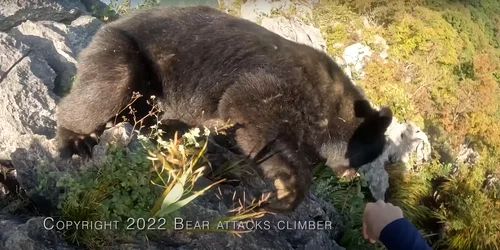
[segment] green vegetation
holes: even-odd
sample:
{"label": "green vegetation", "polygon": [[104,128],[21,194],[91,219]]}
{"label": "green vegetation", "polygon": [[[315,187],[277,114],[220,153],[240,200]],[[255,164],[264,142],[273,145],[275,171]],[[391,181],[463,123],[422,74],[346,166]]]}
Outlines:
{"label": "green vegetation", "polygon": [[[388,60],[384,61],[375,57],[367,63],[365,70],[366,77],[356,82],[365,89],[369,98],[377,105],[389,105],[400,120],[410,120],[416,122],[430,137],[436,155],[432,162],[421,165],[416,170],[408,166],[388,166],[391,186],[387,197],[390,202],[402,207],[405,214],[418,227],[433,246],[440,249],[500,249],[499,211],[500,201],[498,197],[499,184],[492,184],[485,188],[488,176],[499,176],[500,149],[500,97],[499,93],[500,75],[500,2],[496,0],[477,0],[435,1],[411,0],[399,1],[377,0],[330,0],[322,2],[320,7],[315,10],[315,22],[328,40],[328,52],[337,56],[348,45],[361,41],[371,46],[370,38],[364,34],[378,34],[386,39],[390,48]],[[444,161],[445,156],[456,156],[460,144],[468,144],[480,153],[480,162],[473,167]],[[376,246],[369,245],[363,246],[363,241],[341,242],[349,249],[369,249]],[[353,197],[345,207],[356,207],[360,200]],[[444,237],[441,241],[438,235],[440,225],[444,230]],[[354,219],[362,210],[349,211]],[[357,232],[358,237],[362,237],[361,228],[350,228]],[[353,188],[363,182],[359,178],[353,182]],[[368,20],[370,25],[359,25],[362,19]],[[337,194],[343,194],[348,191],[341,189]]]}
{"label": "green vegetation", "polygon": [[226,6],[225,3],[225,1],[219,1],[219,9],[225,11],[234,16],[236,16],[240,17],[241,15],[241,9],[242,5],[248,0],[234,0],[230,6]]}
{"label": "green vegetation", "polygon": [[106,9],[100,9],[94,5],[92,7],[92,15],[105,23],[113,21],[120,17],[118,15],[123,15],[135,9],[148,8],[157,7],[161,4],[161,0],[143,0],[134,7],[133,8],[131,0],[110,0],[108,6],[110,7]]}
{"label": "green vegetation", "polygon": [[[104,161],[81,169],[74,173],[68,173],[41,171],[39,178],[39,192],[61,188],[64,192],[55,195],[60,213],[60,220],[95,222],[96,227],[81,231],[74,225],[63,230],[63,235],[68,241],[90,249],[105,249],[116,241],[141,240],[146,241],[152,237],[160,237],[165,230],[173,230],[173,218],[182,216],[181,210],[216,185],[227,180],[221,177],[225,171],[231,170],[235,165],[243,162],[230,162],[218,172],[212,173],[213,177],[218,180],[208,185],[195,187],[201,177],[207,174],[211,167],[205,156],[209,131],[202,133],[196,128],[179,138],[175,134],[173,139],[164,141],[158,132],[152,133],[159,136],[154,144],[144,136],[141,140],[142,147],[132,150],[117,144],[110,145]],[[256,210],[265,198],[258,200],[252,200],[249,204],[233,199],[235,206],[228,211],[229,215],[212,222],[210,229],[190,230],[191,231],[231,233],[237,235],[250,232],[239,229],[217,229],[218,224],[225,221],[249,221],[260,217],[268,212]],[[110,222],[107,227],[100,222]]]}
{"label": "green vegetation", "polygon": [[79,177],[66,176],[58,181],[57,186],[66,188],[59,205],[62,212],[62,219],[66,221],[117,221],[118,228],[107,228],[111,230],[79,230],[72,228],[64,232],[65,237],[71,242],[86,246],[91,249],[95,249],[109,242],[113,242],[119,231],[122,236],[130,236],[134,233],[143,233],[147,231],[126,230],[127,218],[151,218],[149,211],[161,191],[150,184],[149,172],[151,165],[147,157],[147,153],[144,149],[133,153],[123,149],[116,148],[109,151],[108,160],[98,167],[86,169]]}
{"label": "green vegetation", "polygon": [[[42,168],[38,172],[38,192],[57,204],[59,219],[63,221],[80,222],[92,222],[94,226],[82,231],[75,224],[61,231],[66,240],[89,249],[104,249],[116,242],[126,242],[130,240],[147,240],[151,237],[160,237],[165,230],[173,230],[173,218],[181,216],[180,210],[218,184],[227,181],[224,177],[227,172],[238,173],[246,171],[246,158],[231,160],[221,167],[214,170],[205,155],[210,131],[194,128],[180,137],[175,133],[172,138],[165,140],[173,135],[167,135],[157,126],[151,126],[147,135],[139,135],[139,144],[123,146],[131,141],[113,142],[108,146],[105,157],[87,166],[66,172],[54,171],[49,169],[47,164],[41,163]],[[239,229],[215,229],[223,221],[250,221],[265,215],[267,211],[255,211],[266,198],[252,200],[249,204],[235,199],[233,195],[234,207],[228,211],[229,215],[212,222],[211,228],[196,231],[230,233],[236,235],[250,232]],[[122,111],[129,109],[132,117],[133,128],[143,130],[142,120],[152,115],[158,118],[158,106],[152,100],[148,102],[152,105],[151,112],[141,119],[137,118],[131,104],[143,96],[135,92],[129,104]],[[204,186],[196,184],[202,176],[210,176],[213,182]],[[217,129],[217,133],[224,134],[231,124],[227,124]],[[101,222],[108,222],[107,226]],[[58,189],[63,192],[54,192]]]}
{"label": "green vegetation", "polygon": [[378,242],[374,246],[364,239],[361,229],[362,228],[364,207],[368,201],[368,197],[364,196],[369,193],[368,184],[364,179],[362,175],[354,180],[339,178],[328,168],[323,168],[315,173],[315,180],[312,190],[321,198],[333,204],[339,213],[341,213],[343,221],[345,224],[345,231],[342,237],[338,243],[343,246],[348,246],[350,250],[355,250],[369,249],[371,248],[380,249],[384,246]]}

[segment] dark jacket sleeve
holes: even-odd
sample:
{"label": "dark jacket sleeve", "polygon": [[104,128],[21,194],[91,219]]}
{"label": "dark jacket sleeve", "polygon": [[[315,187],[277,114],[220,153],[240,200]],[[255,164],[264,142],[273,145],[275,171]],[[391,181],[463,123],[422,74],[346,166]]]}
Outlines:
{"label": "dark jacket sleeve", "polygon": [[402,218],[392,222],[385,227],[381,232],[379,239],[386,247],[389,250],[431,250],[431,249],[415,226],[409,222],[406,218]]}

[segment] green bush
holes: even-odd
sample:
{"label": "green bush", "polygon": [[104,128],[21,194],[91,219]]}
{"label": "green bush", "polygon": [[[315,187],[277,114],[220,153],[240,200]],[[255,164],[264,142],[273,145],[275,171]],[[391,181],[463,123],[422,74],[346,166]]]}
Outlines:
{"label": "green bush", "polygon": [[150,184],[150,172],[151,164],[145,149],[141,149],[136,152],[131,152],[125,149],[111,148],[107,159],[102,165],[84,169],[79,177],[67,176],[60,179],[57,185],[65,189],[59,207],[62,212],[62,219],[66,221],[117,221],[118,228],[113,228],[109,231],[93,229],[87,230],[76,230],[71,228],[64,233],[67,239],[75,243],[83,245],[91,249],[98,248],[120,237],[129,237],[145,233],[145,231],[127,230],[128,218],[142,218],[146,220],[151,217],[150,211],[154,202],[161,193],[161,189]]}
{"label": "green bush", "polygon": [[500,199],[495,196],[489,196],[484,191],[484,183],[486,175],[485,166],[480,166],[472,167],[463,165],[458,168],[458,173],[448,178],[448,181],[444,183],[439,194],[439,199],[443,200],[440,209],[435,212],[435,216],[444,224],[445,230],[445,239],[444,243],[452,249],[462,250],[463,249],[500,249]]}
{"label": "green bush", "polygon": [[337,178],[328,167],[319,168],[315,175],[315,180],[312,189],[317,196],[333,204],[342,217],[345,224],[345,231],[338,244],[349,249],[385,249],[381,243],[372,244],[363,237],[362,226],[364,209],[366,204],[371,196],[367,183],[362,175],[353,179]]}

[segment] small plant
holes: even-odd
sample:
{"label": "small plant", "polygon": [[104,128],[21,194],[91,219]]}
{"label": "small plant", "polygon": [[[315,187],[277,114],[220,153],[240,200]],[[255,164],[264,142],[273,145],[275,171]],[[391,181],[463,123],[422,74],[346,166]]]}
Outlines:
{"label": "small plant", "polygon": [[143,0],[143,2],[139,3],[138,3],[137,7],[138,9],[145,8],[149,8],[158,7],[160,5],[161,1],[162,0]]}
{"label": "small plant", "polygon": [[71,83],[67,85],[63,86],[62,93],[63,96],[66,96],[70,91],[75,83],[77,79],[76,76],[73,76],[71,79]]}
{"label": "small plant", "polygon": [[117,13],[114,9],[110,7],[102,9],[95,5],[92,5],[91,15],[96,18],[100,20],[105,23],[107,23],[115,20],[118,18],[118,14]]}
{"label": "small plant", "polygon": [[[176,133],[172,142],[163,141],[160,137],[158,140],[157,150],[149,150],[149,158],[153,163],[152,176],[152,183],[164,189],[163,194],[156,202],[151,212],[153,216],[163,217],[181,208],[201,195],[212,187],[225,180],[225,179],[220,180],[198,191],[193,191],[194,186],[197,181],[203,174],[209,164],[204,157],[208,141],[201,142],[196,139],[200,139],[199,129],[195,129],[185,135],[179,140]],[[205,136],[208,136],[208,132],[206,131]]]}
{"label": "small plant", "polygon": [[[64,237],[69,241],[86,247],[90,249],[101,249],[116,240],[124,240],[134,237],[147,237],[148,232],[137,227],[129,231],[130,218],[147,220],[153,216],[163,218],[167,222],[184,206],[213,186],[224,180],[215,183],[199,191],[192,191],[194,185],[209,163],[204,159],[209,131],[205,130],[201,136],[196,129],[186,134],[179,140],[175,134],[174,139],[167,142],[162,139],[163,132],[157,126],[153,126],[149,134],[139,137],[143,147],[133,151],[112,143],[108,150],[106,159],[97,166],[92,166],[82,169],[75,175],[56,173],[40,173],[40,188],[50,185],[56,178],[52,175],[57,174],[57,187],[64,188],[65,192],[61,195],[58,207],[62,214],[61,219],[65,221],[85,221],[90,222],[109,221],[116,222],[110,230],[93,229],[81,230],[75,227],[69,228],[63,232]],[[157,118],[160,111],[153,97],[147,102],[152,106],[151,111],[140,119],[136,117],[136,111],[131,105],[143,96],[138,93],[134,93],[129,104],[117,114],[120,114],[128,109],[134,129],[144,129],[143,120],[149,117]],[[157,137],[154,147],[150,139]],[[165,229],[168,229],[169,223],[163,223],[167,225]]]}

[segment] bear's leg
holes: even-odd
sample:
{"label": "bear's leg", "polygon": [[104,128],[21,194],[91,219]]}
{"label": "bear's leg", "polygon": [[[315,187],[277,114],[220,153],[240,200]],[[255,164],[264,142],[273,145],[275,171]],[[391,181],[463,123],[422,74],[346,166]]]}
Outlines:
{"label": "bear's leg", "polygon": [[291,136],[284,133],[279,133],[275,139],[263,141],[255,137],[261,137],[252,126],[247,124],[240,128],[236,132],[236,141],[241,148],[244,154],[248,155],[258,164],[260,172],[265,178],[273,182],[276,192],[271,195],[269,201],[263,204],[265,209],[272,212],[291,212],[306,198],[309,192],[313,177],[312,168],[306,161],[306,156],[298,149],[296,140]]}
{"label": "bear's leg", "polygon": [[[273,181],[276,191],[266,205],[262,208],[275,212],[291,212],[307,197],[312,181],[313,164],[309,163],[306,156],[307,152],[299,140],[300,128],[288,120],[296,120],[294,109],[303,103],[287,103],[296,99],[288,98],[289,90],[278,87],[280,79],[276,76],[263,72],[258,72],[254,74],[245,74],[230,88],[226,92],[219,103],[219,114],[222,120],[229,120],[235,124],[240,124],[236,132],[236,142],[243,153],[249,156],[258,163],[260,172],[266,179]],[[290,109],[284,110],[285,106]]]}
{"label": "bear's leg", "polygon": [[107,27],[103,27],[95,36],[89,45],[79,56],[78,70],[75,83],[69,94],[58,104],[57,117],[58,128],[56,143],[63,158],[71,157],[74,153],[84,157],[91,157],[92,147],[97,143],[96,136],[89,136],[94,133],[101,134],[106,124],[131,102],[133,91],[137,90],[140,85],[144,85],[146,81],[143,76],[147,75],[146,68],[147,63],[138,46],[134,41],[122,31]]}

